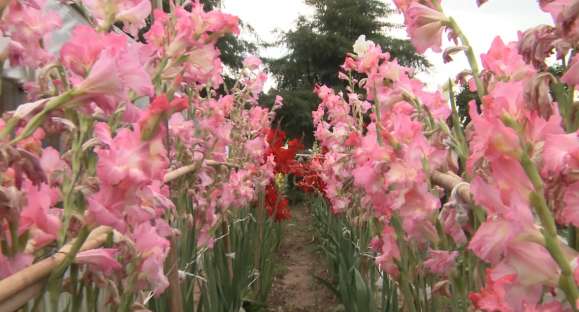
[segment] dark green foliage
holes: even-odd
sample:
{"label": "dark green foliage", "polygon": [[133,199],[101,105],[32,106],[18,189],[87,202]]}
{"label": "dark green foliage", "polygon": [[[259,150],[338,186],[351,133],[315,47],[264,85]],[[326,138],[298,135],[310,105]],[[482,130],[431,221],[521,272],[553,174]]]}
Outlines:
{"label": "dark green foliage", "polygon": [[269,93],[278,92],[283,96],[287,107],[279,113],[282,128],[291,138],[302,137],[306,146],[313,144],[313,126],[311,122],[311,112],[320,102],[313,93],[313,89],[316,84],[322,84],[342,90],[344,86],[337,74],[346,54],[351,52],[353,43],[361,34],[379,44],[403,65],[426,69],[430,65],[423,56],[417,55],[409,41],[391,38],[385,35],[386,31],[397,26],[385,19],[394,12],[383,1],[373,0],[307,0],[306,2],[316,10],[311,20],[303,16],[299,18],[294,29],[283,33],[277,45],[287,47],[288,53],[284,57],[267,61],[277,82],[277,89]]}
{"label": "dark green foliage", "polygon": [[[318,281],[330,289],[338,298],[347,312],[382,312],[399,311],[397,293],[397,289],[394,284],[385,273],[380,271],[374,264],[374,259],[369,256],[370,252],[368,248],[370,239],[370,230],[368,226],[354,227],[346,216],[332,213],[324,198],[317,196],[310,199],[313,212],[314,225],[319,246],[328,262],[333,281],[328,281],[316,276]],[[380,287],[376,284],[382,278]]]}
{"label": "dark green foliage", "polygon": [[469,90],[467,86],[463,85],[464,86],[460,86],[458,90],[456,90],[456,102],[458,110],[458,114],[462,123],[463,127],[470,123],[469,108],[469,104],[472,100],[476,100],[477,106],[480,112],[480,106],[481,102],[477,94],[477,92],[473,92]]}

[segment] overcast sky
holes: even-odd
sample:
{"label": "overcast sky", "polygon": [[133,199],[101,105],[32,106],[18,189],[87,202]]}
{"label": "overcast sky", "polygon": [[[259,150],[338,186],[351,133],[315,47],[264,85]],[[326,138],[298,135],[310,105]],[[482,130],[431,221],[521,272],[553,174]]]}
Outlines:
{"label": "overcast sky", "polygon": [[[487,51],[490,44],[496,35],[500,35],[506,43],[517,39],[517,31],[524,30],[538,24],[552,24],[551,17],[541,11],[536,0],[490,0],[480,8],[476,8],[476,0],[442,0],[446,14],[455,18],[469,39],[474,48],[477,55]],[[265,41],[271,41],[276,39],[275,29],[286,30],[291,28],[298,16],[311,14],[311,9],[301,0],[223,0],[223,10],[236,15],[255,29],[259,37]],[[441,84],[449,78],[454,76],[468,65],[462,56],[457,56],[452,64],[443,64],[440,54],[428,52],[427,57],[435,65],[429,75],[420,75],[432,86]],[[259,52],[265,56],[280,56],[284,53],[283,49],[269,49]],[[392,35],[399,37],[406,37],[403,31]],[[402,16],[396,16],[394,20],[402,22]],[[385,0],[393,7],[391,0]]]}

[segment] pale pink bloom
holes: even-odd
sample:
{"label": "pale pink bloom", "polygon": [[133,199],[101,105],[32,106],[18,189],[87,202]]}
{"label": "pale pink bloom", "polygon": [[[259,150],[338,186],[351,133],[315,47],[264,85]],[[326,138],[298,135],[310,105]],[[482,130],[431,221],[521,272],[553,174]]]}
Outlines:
{"label": "pale pink bloom", "polygon": [[450,106],[447,100],[443,96],[439,90],[435,93],[429,93],[425,92],[419,95],[422,100],[434,118],[444,121],[450,116],[451,112]]}
{"label": "pale pink bloom", "polygon": [[34,259],[33,255],[23,253],[19,253],[11,257],[7,257],[0,252],[0,280],[1,280],[27,267],[31,265]]}
{"label": "pale pink bloom", "polygon": [[427,6],[415,2],[411,4],[405,13],[405,23],[407,27],[407,32],[414,46],[419,53],[423,53],[430,48],[436,52],[441,52],[442,34],[448,20],[444,14]]}
{"label": "pale pink bloom", "polygon": [[185,120],[184,116],[180,113],[174,113],[169,119],[169,130],[171,134],[177,137],[186,144],[189,145],[193,144],[194,140],[195,140],[194,135],[195,127],[193,121],[189,120]]}
{"label": "pale pink bloom", "polygon": [[474,101],[471,101],[469,107],[472,123],[474,127],[473,136],[470,142],[471,154],[469,157],[467,166],[469,170],[472,170],[476,163],[482,158],[486,158],[490,161],[506,157],[517,158],[521,151],[519,144],[519,138],[515,130],[504,125],[500,119],[479,115]]}
{"label": "pale pink bloom", "polygon": [[155,295],[160,295],[169,285],[168,280],[163,271],[164,262],[170,247],[170,242],[158,234],[156,228],[152,226],[148,221],[136,227],[132,235],[136,248],[140,255],[142,260],[140,270],[143,274],[149,286],[153,288]]}
{"label": "pale pink bloom", "polygon": [[434,250],[430,250],[428,257],[425,261],[423,265],[427,268],[433,273],[442,275],[447,276],[453,268],[455,264],[455,260],[458,255],[457,251]]}
{"label": "pale pink bloom", "polygon": [[213,45],[203,45],[196,48],[188,53],[188,58],[184,65],[185,68],[184,79],[201,84],[210,84],[216,87],[222,83],[222,79],[221,75],[222,69],[222,64],[219,58],[220,52]]}
{"label": "pale pink bloom", "polygon": [[382,232],[380,254],[376,258],[376,263],[385,271],[390,275],[397,276],[399,271],[397,267],[396,263],[400,258],[400,251],[397,244],[395,231],[391,226],[385,225]]}
{"label": "pale pink bloom", "polygon": [[503,261],[496,266],[496,270],[510,274],[515,273],[517,277],[517,282],[524,286],[528,286],[543,285],[553,287],[558,286],[560,271],[559,267],[545,247],[533,242],[521,241],[514,241],[508,245]]}
{"label": "pale pink bloom", "polygon": [[166,38],[165,28],[165,24],[169,19],[167,14],[161,9],[158,8],[153,11],[153,21],[154,21],[149,30],[144,36],[148,43],[158,48],[161,48]]}
{"label": "pale pink bloom", "polygon": [[83,96],[80,100],[87,103],[94,102],[107,113],[111,113],[116,106],[118,100],[127,100],[129,91],[133,91],[140,96],[152,96],[154,89],[145,65],[148,61],[141,50],[144,46],[134,42],[129,43],[125,36],[113,34],[100,34],[89,27],[80,25],[76,28],[69,43],[65,44],[61,53],[61,57],[65,65],[71,69],[74,74],[71,78],[73,84],[76,88],[77,93]]}
{"label": "pale pink bloom", "polygon": [[75,262],[79,264],[85,264],[90,266],[88,267],[93,267],[96,271],[100,271],[105,274],[110,275],[113,271],[121,269],[121,265],[116,261],[115,257],[119,250],[112,248],[98,248],[79,252],[75,258]]}
{"label": "pale pink bloom", "polygon": [[560,218],[558,218],[562,224],[571,225],[579,227],[579,181],[567,186],[563,199],[564,206],[562,210]]}
{"label": "pale pink bloom", "polygon": [[82,77],[86,76],[99,57],[102,51],[108,48],[115,50],[119,50],[127,44],[127,40],[126,36],[113,33],[106,34],[97,32],[91,27],[82,24],[75,27],[69,40],[65,43],[60,51],[61,62],[71,71],[75,74]]}
{"label": "pale pink bloom", "polygon": [[11,1],[8,7],[5,8],[2,23],[0,23],[0,32],[11,39],[8,49],[9,58],[11,66],[16,66],[21,65],[35,67],[33,68],[41,67],[54,59],[54,56],[44,49],[49,42],[53,32],[61,25],[61,20],[57,13],[52,11],[48,11],[44,3],[37,3],[25,1]]}
{"label": "pale pink bloom", "polygon": [[261,59],[256,56],[250,55],[251,56],[247,56],[243,61],[243,66],[248,69],[251,70],[257,70],[262,66],[262,62]]}
{"label": "pale pink bloom", "polygon": [[157,137],[150,141],[146,142],[142,142],[140,132],[136,128],[133,132],[127,128],[121,128],[117,133],[115,137],[111,138],[110,130],[106,124],[99,123],[95,126],[98,130],[100,140],[107,145],[107,148],[99,148],[95,150],[99,158],[97,164],[97,175],[102,182],[112,185],[118,184],[122,182],[127,182],[138,185],[145,182],[155,179],[162,179],[167,166],[166,152],[163,146],[161,139]]}
{"label": "pale pink bloom", "polygon": [[579,130],[578,132],[566,134],[561,134],[547,135],[545,139],[542,158],[543,162],[542,170],[544,175],[561,173],[565,173],[571,169],[579,167]]}
{"label": "pale pink bloom", "polygon": [[524,61],[521,55],[519,55],[515,42],[505,45],[500,36],[497,36],[493,41],[488,52],[481,54],[481,60],[485,69],[500,77],[511,78],[517,80],[524,79],[534,72],[533,68],[527,65]]}
{"label": "pale pink bloom", "polygon": [[442,212],[441,216],[444,230],[446,234],[451,236],[454,241],[457,245],[462,245],[466,244],[467,240],[465,233],[457,219],[457,213],[456,209],[448,207],[446,203],[445,208]]}
{"label": "pale pink bloom", "polygon": [[579,88],[579,54],[576,54],[573,58],[569,66],[569,67],[565,73],[561,78],[561,80],[570,86],[577,88]]}
{"label": "pale pink bloom", "polygon": [[91,195],[87,198],[88,204],[88,208],[85,214],[85,219],[88,224],[105,225],[110,226],[123,233],[127,231],[127,225],[125,221],[125,208],[130,205],[134,205],[138,203],[138,199],[135,197],[136,187],[115,187],[105,184],[99,187],[99,192]]}
{"label": "pale pink bloom", "polygon": [[145,20],[151,13],[151,5],[150,1],[142,0],[83,0],[84,4],[94,18],[101,24],[108,22],[110,23],[118,21],[122,22],[129,33],[136,35],[139,29],[145,26]]}
{"label": "pale pink bloom", "polygon": [[433,227],[431,219],[434,211],[440,207],[440,203],[439,199],[427,191],[426,185],[420,183],[409,190],[405,193],[402,201],[394,206],[400,205],[399,212],[403,220],[403,227],[406,233],[410,238],[418,240],[431,240],[435,241],[437,237],[436,231]]}
{"label": "pale pink bloom", "polygon": [[146,26],[146,19],[151,13],[151,1],[143,0],[124,0],[119,2],[119,9],[116,15],[116,20],[123,22],[123,26],[129,33],[133,35],[137,35],[139,30],[145,26]]}
{"label": "pale pink bloom", "polygon": [[265,138],[263,137],[257,137],[253,139],[246,141],[244,145],[245,150],[253,157],[257,159],[258,158],[263,158],[264,153],[267,147],[267,142]]}
{"label": "pale pink bloom", "polygon": [[59,191],[55,188],[51,188],[47,185],[43,183],[38,187],[26,180],[23,186],[27,196],[27,204],[23,209],[20,216],[19,232],[30,231],[36,247],[41,247],[51,242],[56,239],[61,226],[60,218],[51,211],[51,207],[59,200]]}
{"label": "pale pink bloom", "polygon": [[579,24],[577,21],[579,13],[579,2],[576,0],[540,0],[539,2],[542,10],[552,15],[553,20],[557,26],[558,30],[562,33],[564,37],[574,41],[579,38]]}
{"label": "pale pink bloom", "polygon": [[239,18],[233,15],[227,14],[217,10],[213,10],[205,14],[206,31],[217,33],[230,33],[239,34]]}
{"label": "pale pink bloom", "polygon": [[469,243],[469,249],[478,257],[487,262],[494,263],[498,263],[502,258],[508,246],[520,230],[518,226],[514,223],[499,219],[491,220],[487,219],[478,229],[474,236]]}
{"label": "pale pink bloom", "polygon": [[100,95],[104,94],[117,95],[122,93],[123,89],[122,80],[119,74],[117,63],[113,54],[109,48],[100,53],[98,58],[91,68],[90,72],[86,78],[76,86],[80,93],[91,95]]}
{"label": "pale pink bloom", "polygon": [[[517,193],[518,191],[513,188],[504,181],[489,183],[485,182],[480,176],[476,176],[471,183],[471,190],[475,202],[480,205],[491,215],[496,216],[510,220],[517,221],[528,225],[533,224],[534,219],[528,203],[527,197],[523,194]],[[509,175],[508,166],[505,173]],[[500,160],[494,163],[500,163]]]}
{"label": "pale pink bloom", "polygon": [[367,189],[371,189],[373,185],[375,185],[378,174],[377,168],[373,166],[370,163],[363,166],[357,167],[352,171],[352,175],[354,179],[355,184],[362,187]]}
{"label": "pale pink bloom", "polygon": [[51,147],[47,147],[42,151],[42,155],[40,159],[40,164],[45,173],[48,178],[48,182],[53,185],[61,181],[59,174],[63,174],[68,173],[70,169],[64,160],[62,160],[58,151]]}

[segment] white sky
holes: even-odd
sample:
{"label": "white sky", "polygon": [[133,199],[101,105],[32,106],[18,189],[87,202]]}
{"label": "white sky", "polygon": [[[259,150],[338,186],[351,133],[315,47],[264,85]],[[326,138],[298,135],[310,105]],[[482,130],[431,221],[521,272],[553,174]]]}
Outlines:
{"label": "white sky", "polygon": [[[492,41],[496,35],[500,35],[506,43],[517,39],[517,31],[521,31],[539,24],[552,24],[550,16],[540,10],[536,0],[490,0],[481,7],[477,9],[475,0],[443,0],[443,7],[446,14],[455,18],[469,39],[475,50],[476,55],[487,51]],[[274,41],[277,37],[274,30],[278,29],[283,31],[291,28],[298,16],[311,14],[312,10],[301,0],[223,0],[223,10],[238,16],[246,23],[251,25],[263,41]],[[433,53],[429,51],[426,55],[434,66],[429,74],[419,76],[432,87],[443,83],[468,66],[465,58],[457,54],[454,62],[450,64],[443,64],[440,54]],[[260,52],[262,56],[274,57],[281,56],[285,53],[283,49],[268,49]],[[405,31],[390,34],[399,37],[405,37]],[[402,16],[397,16],[393,19],[398,22],[402,22]],[[389,0],[385,0],[394,8],[394,4]]]}

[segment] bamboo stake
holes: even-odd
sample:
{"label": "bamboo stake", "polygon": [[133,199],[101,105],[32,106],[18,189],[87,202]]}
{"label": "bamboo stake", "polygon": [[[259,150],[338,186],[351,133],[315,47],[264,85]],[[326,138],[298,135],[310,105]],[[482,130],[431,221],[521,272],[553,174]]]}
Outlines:
{"label": "bamboo stake", "polygon": [[179,264],[177,250],[177,243],[176,239],[172,239],[171,246],[168,257],[167,261],[169,265],[168,272],[169,281],[170,281],[169,287],[170,309],[171,312],[183,312],[183,308],[181,288],[180,284],[179,275]]}
{"label": "bamboo stake", "polygon": [[450,191],[457,187],[456,192],[465,202],[473,204],[473,200],[472,195],[470,191],[470,184],[462,180],[459,176],[453,174],[438,172],[440,171],[434,171],[431,175],[431,179],[434,184],[439,186],[449,191]]}
{"label": "bamboo stake", "polygon": [[[18,299],[21,292],[27,292],[29,299],[33,298],[35,294],[26,288],[33,288],[40,284],[43,286],[42,280],[49,276],[51,272],[63,262],[67,254],[70,250],[75,240],[73,240],[64,246],[56,253],[51,256],[36,263],[0,281],[0,306],[8,305],[12,301]],[[81,247],[80,251],[83,251],[97,248],[107,240],[108,233],[111,231],[111,227],[101,226],[91,232],[87,240]]]}
{"label": "bamboo stake", "polygon": [[18,293],[7,300],[0,302],[0,311],[10,312],[15,311],[24,305],[30,300],[35,297],[37,297],[41,293],[44,288],[45,281],[41,281],[31,286],[29,286],[22,291],[18,292]]}

